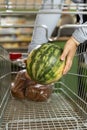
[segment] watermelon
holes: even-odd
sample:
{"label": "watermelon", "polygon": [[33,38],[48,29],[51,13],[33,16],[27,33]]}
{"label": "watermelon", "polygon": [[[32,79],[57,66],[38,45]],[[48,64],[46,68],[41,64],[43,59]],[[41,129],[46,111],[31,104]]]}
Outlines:
{"label": "watermelon", "polygon": [[39,48],[35,49],[32,51],[31,52],[28,56],[27,60],[27,64],[26,66],[27,72],[30,78],[36,82],[40,84],[46,85],[49,84],[53,83],[59,80],[62,76],[62,72],[64,68],[65,64],[65,61],[61,61],[60,58],[60,57],[62,53],[62,49],[57,45],[53,43],[46,43],[42,44]]}

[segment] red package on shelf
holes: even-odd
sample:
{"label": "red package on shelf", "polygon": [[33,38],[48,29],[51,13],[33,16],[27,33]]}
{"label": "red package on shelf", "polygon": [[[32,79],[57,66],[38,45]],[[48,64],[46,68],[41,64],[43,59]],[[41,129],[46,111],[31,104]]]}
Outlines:
{"label": "red package on shelf", "polygon": [[16,60],[22,58],[22,53],[18,52],[12,52],[10,53],[9,54],[10,60]]}

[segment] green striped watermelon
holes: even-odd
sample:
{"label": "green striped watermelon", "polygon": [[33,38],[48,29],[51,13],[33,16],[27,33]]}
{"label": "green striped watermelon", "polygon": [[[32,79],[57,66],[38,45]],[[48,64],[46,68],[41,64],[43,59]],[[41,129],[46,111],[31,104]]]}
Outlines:
{"label": "green striped watermelon", "polygon": [[27,59],[27,66],[26,66],[28,74],[29,74],[30,78],[40,84],[49,84],[55,82],[61,78],[62,76],[62,72],[64,68],[65,62],[60,60],[60,56],[62,52],[62,50],[58,45],[51,43],[47,43],[42,44],[39,48],[33,50],[29,55]]}

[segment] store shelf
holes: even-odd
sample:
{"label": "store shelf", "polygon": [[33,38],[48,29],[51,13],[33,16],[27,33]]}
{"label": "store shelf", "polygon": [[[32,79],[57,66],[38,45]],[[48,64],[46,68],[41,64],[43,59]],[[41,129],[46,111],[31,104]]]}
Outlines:
{"label": "store shelf", "polygon": [[35,16],[29,15],[28,18],[25,14],[25,16],[9,16],[1,17],[0,33],[0,45],[7,49],[12,49],[10,48],[14,49],[13,48],[16,50],[22,47],[23,49],[23,47],[25,48],[26,46],[26,49],[31,40],[33,29],[34,25],[33,25],[35,20]]}
{"label": "store shelf", "polygon": [[0,40],[0,43],[17,43],[26,42],[30,42],[31,41],[30,37],[28,40]]}
{"label": "store shelf", "polygon": [[10,52],[20,52],[24,53],[28,52],[28,47],[26,47],[28,46],[24,47],[12,48],[7,48],[7,51]]}

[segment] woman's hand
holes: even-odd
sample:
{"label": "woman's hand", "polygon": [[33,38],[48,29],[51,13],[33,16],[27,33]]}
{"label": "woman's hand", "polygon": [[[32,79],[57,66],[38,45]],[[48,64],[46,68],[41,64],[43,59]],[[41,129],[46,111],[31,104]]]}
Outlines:
{"label": "woman's hand", "polygon": [[73,59],[76,52],[77,46],[81,43],[79,43],[72,37],[66,42],[62,55],[61,56],[61,60],[65,60],[66,58],[66,63],[65,67],[63,71],[63,74],[66,74],[70,69],[72,65]]}

